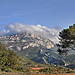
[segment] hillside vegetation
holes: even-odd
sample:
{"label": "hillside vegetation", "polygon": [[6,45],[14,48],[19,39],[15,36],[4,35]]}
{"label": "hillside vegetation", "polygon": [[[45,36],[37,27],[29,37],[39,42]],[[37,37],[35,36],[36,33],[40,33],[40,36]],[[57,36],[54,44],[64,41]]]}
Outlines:
{"label": "hillside vegetation", "polygon": [[75,70],[67,68],[66,68],[59,66],[53,66],[41,64],[36,63],[26,58],[24,58],[17,56],[15,52],[12,51],[7,49],[5,46],[0,43],[0,72],[13,72],[13,75],[16,71],[17,72],[20,74],[23,74],[21,73],[26,74],[31,74],[36,73],[34,74],[40,73],[38,74],[46,73],[46,74],[50,73],[48,74],[53,73],[68,73],[66,72],[70,73],[73,72],[74,74]]}
{"label": "hillside vegetation", "polygon": [[36,65],[40,67],[46,67],[44,65],[36,63],[26,58],[24,58],[17,56],[17,54],[16,53],[12,51],[7,49],[4,45],[0,43],[0,71],[10,72],[17,71],[22,72],[26,72],[30,70],[29,67],[35,67]]}
{"label": "hillside vegetation", "polygon": [[55,44],[50,40],[47,38],[40,36],[28,33],[29,32],[23,32],[25,33],[20,33],[9,36],[6,36],[0,37],[0,42],[4,44],[7,48],[16,52],[18,56],[25,57],[33,61],[38,63],[51,64],[59,65],[63,65],[66,63],[64,63],[62,58],[61,60],[62,57],[58,54],[57,53]]}
{"label": "hillside vegetation", "polygon": [[15,54],[17,53],[12,52],[14,51],[9,50],[6,48],[5,47],[5,46],[0,43],[0,70],[3,71],[13,71],[11,70],[20,71],[24,69],[22,67],[18,60],[19,57]]}
{"label": "hillside vegetation", "polygon": [[[15,52],[16,52],[17,55],[23,57],[27,58],[35,62],[43,64],[48,64],[52,65],[50,64],[65,66],[66,63],[66,67],[68,65],[74,64],[75,62],[75,59],[74,58],[75,54],[75,52],[71,51],[70,53],[69,51],[70,57],[69,55],[65,57],[58,54],[57,50],[57,46],[50,40],[44,37],[28,33],[29,32],[23,32],[25,33],[20,33],[8,36],[4,36],[0,37],[0,42],[4,44],[6,48],[7,47],[10,51],[11,50]],[[74,59],[74,60],[72,60],[70,59]],[[73,55],[71,54],[74,54],[74,56]]]}

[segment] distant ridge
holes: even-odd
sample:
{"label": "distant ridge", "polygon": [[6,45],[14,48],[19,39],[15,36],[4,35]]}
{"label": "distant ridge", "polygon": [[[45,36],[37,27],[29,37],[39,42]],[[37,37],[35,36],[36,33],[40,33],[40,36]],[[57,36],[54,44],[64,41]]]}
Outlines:
{"label": "distant ridge", "polygon": [[40,36],[39,35],[42,37],[43,37],[47,38],[55,43],[58,43],[59,40],[58,39],[59,31],[55,29],[47,28],[46,26],[36,25],[38,26],[32,25],[26,25],[18,23],[14,24],[10,24],[6,26],[4,32],[0,34],[5,35],[7,35],[5,36],[19,33],[26,32],[31,33],[32,34]]}

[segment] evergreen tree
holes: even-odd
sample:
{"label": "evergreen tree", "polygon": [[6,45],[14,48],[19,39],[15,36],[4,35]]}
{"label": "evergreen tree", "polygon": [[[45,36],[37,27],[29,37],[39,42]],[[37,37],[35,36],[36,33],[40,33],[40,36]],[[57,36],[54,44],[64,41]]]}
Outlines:
{"label": "evergreen tree", "polygon": [[58,48],[58,52],[61,54],[67,54],[67,52],[71,50],[75,50],[75,24],[72,25],[68,27],[70,28],[64,29],[59,33],[60,38],[59,39],[60,41],[58,42],[60,43],[56,45],[60,48]]}

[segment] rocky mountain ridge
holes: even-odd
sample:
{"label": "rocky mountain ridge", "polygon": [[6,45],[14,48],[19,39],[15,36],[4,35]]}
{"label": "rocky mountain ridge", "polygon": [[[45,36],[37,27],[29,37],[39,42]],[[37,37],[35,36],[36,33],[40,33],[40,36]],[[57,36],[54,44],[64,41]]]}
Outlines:
{"label": "rocky mountain ridge", "polygon": [[39,36],[25,32],[26,33],[21,33],[9,36],[6,36],[0,37],[0,42],[2,42],[7,48],[12,50],[16,50],[21,51],[19,50],[24,50],[29,47],[39,47],[49,49],[53,47],[54,47],[54,43],[48,39],[47,38],[43,38],[40,36]]}
{"label": "rocky mountain ridge", "polygon": [[[63,57],[58,54],[57,49],[55,45],[52,41],[47,38],[32,34],[27,32],[25,32],[16,34],[13,35],[0,37],[0,42],[2,42],[8,49],[13,50],[17,53],[17,55],[24,57],[25,57],[39,63],[50,64],[61,65],[65,65],[65,63],[63,59]],[[55,51],[54,49],[55,47]]]}
{"label": "rocky mountain ridge", "polygon": [[59,30],[54,29],[46,27],[47,26],[36,25],[38,26],[34,25],[26,25],[18,23],[14,23],[16,24],[10,24],[6,26],[4,32],[3,31],[2,35],[7,35],[5,36],[19,33],[26,32],[36,35],[47,38],[48,39],[54,42],[54,43],[58,43],[59,39],[58,41]]}
{"label": "rocky mountain ridge", "polygon": [[[34,29],[35,27],[39,27],[38,28],[33,30],[33,26],[32,29],[30,28],[31,30],[28,31],[28,28],[27,31],[19,32],[21,33],[17,32],[19,33],[15,33],[12,35],[8,36],[4,36],[0,37],[0,42],[2,42],[8,49],[13,50],[17,53],[17,55],[28,58],[29,59],[39,63],[50,64],[61,65],[65,65],[63,66],[67,65],[66,66],[71,64],[70,58],[71,58],[72,56],[74,60],[75,53],[73,57],[73,55],[71,55],[71,57],[68,56],[64,57],[58,54],[56,45],[55,45],[54,41],[50,40],[52,38],[55,40],[56,40],[55,37],[57,38],[57,34],[58,35],[56,31],[55,32],[55,33],[51,33],[48,31],[48,27],[47,29],[48,33],[46,35],[46,31],[44,31],[46,28],[47,27],[35,26],[34,25]],[[42,32],[42,29],[40,32],[39,28],[41,28],[44,30]],[[75,61],[72,60],[73,64],[72,62],[73,65],[75,62]],[[55,30],[51,31],[53,32]],[[49,37],[50,35],[51,37]],[[70,53],[72,54],[72,52]]]}
{"label": "rocky mountain ridge", "polygon": [[[17,53],[17,55],[24,57],[25,57],[39,63],[52,64],[52,63],[55,64],[60,64],[61,62],[62,61],[62,65],[65,63],[60,59],[59,56],[59,54],[58,56],[56,49],[53,53],[53,50],[50,50],[55,47],[55,45],[52,41],[47,38],[32,34],[27,32],[24,32],[22,33],[15,34],[13,35],[0,37],[0,42],[2,42],[8,49],[13,50]],[[56,61],[57,58],[59,58],[58,60]],[[51,62],[52,61],[54,62]]]}

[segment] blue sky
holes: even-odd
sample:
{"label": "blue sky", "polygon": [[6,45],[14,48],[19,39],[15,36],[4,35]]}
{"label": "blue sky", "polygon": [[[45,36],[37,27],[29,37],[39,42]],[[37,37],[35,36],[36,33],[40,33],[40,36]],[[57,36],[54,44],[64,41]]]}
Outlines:
{"label": "blue sky", "polygon": [[56,26],[60,26],[64,28],[66,28],[70,25],[75,23],[75,0],[0,0],[0,30],[3,30],[4,26],[5,26],[12,23],[22,23],[26,25],[35,25],[39,24],[43,26],[48,26],[46,27],[52,28]]}

